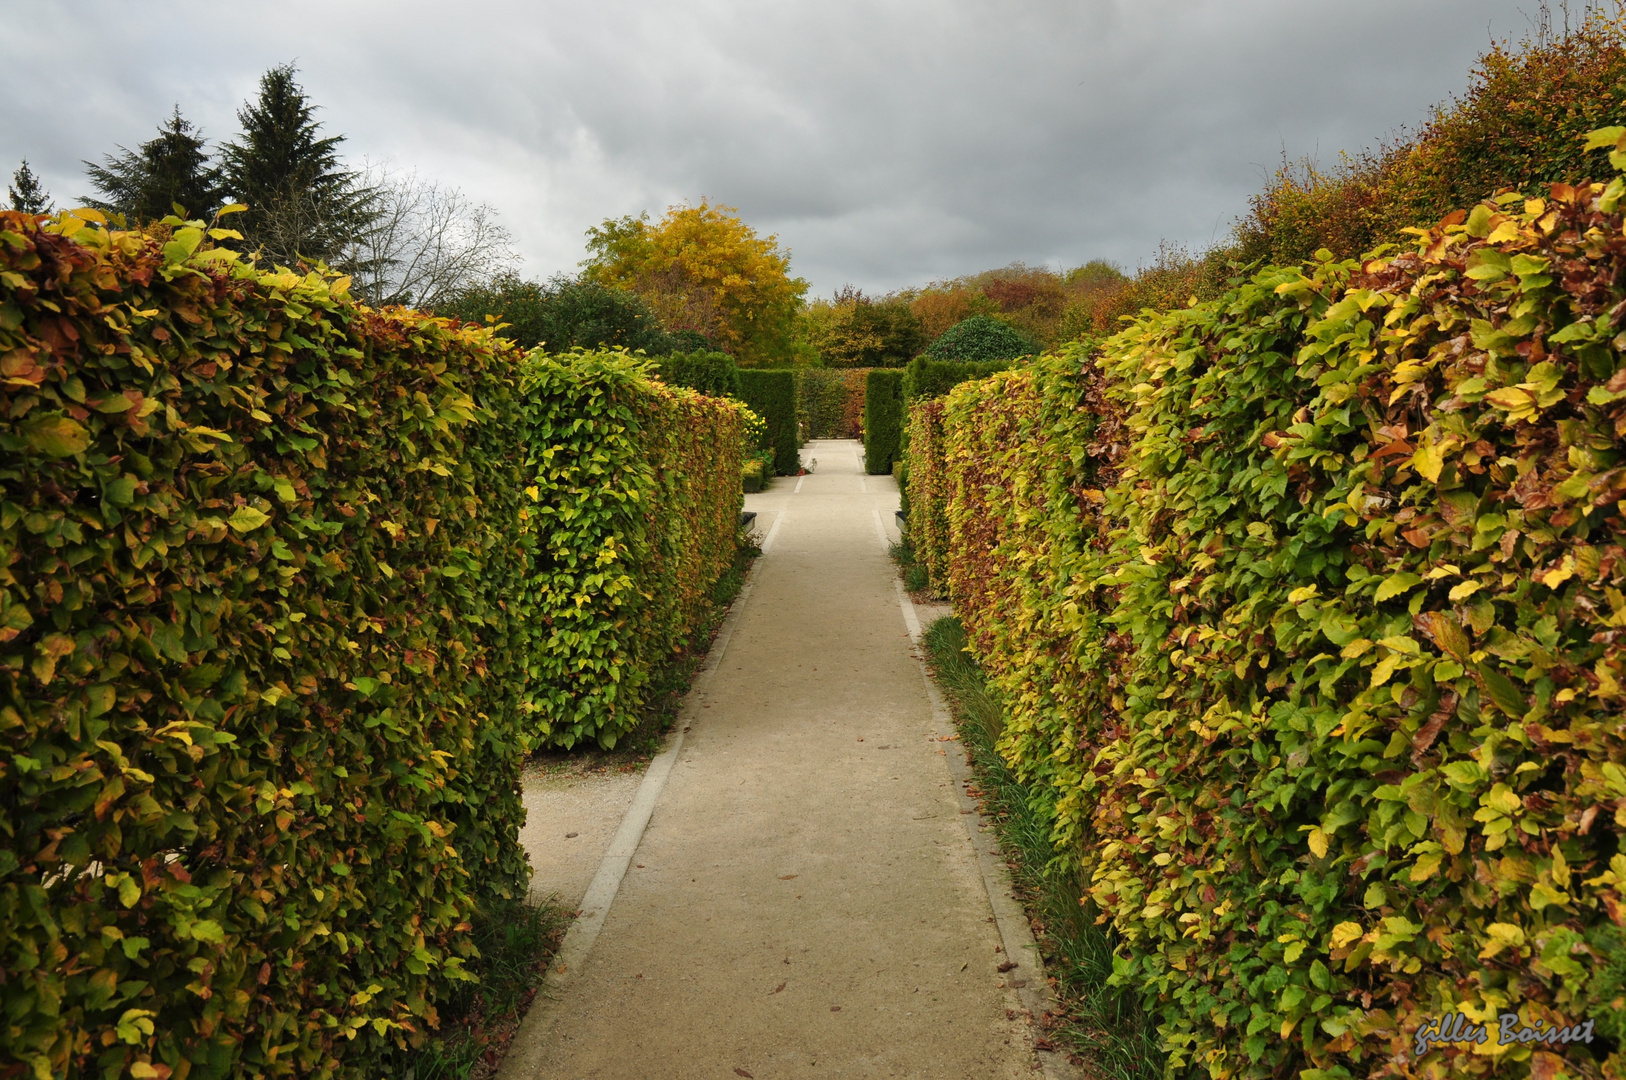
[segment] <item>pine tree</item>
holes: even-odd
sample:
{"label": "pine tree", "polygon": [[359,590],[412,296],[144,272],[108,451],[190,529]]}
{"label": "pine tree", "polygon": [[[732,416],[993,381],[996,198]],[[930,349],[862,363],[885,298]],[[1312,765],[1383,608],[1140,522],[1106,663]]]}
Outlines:
{"label": "pine tree", "polygon": [[8,192],[11,208],[16,211],[36,215],[49,213],[51,209],[51,200],[49,195],[43,188],[25,158],[14,174]]}
{"label": "pine tree", "polygon": [[155,221],[173,213],[177,204],[191,217],[208,217],[223,201],[218,170],[210,164],[202,133],[181,115],[178,104],[171,117],[159,127],[157,137],[144,143],[134,152],[121,146],[117,155],[106,155],[102,165],[85,162],[90,181],[103,198],[89,201],[96,209],[123,214],[131,224]]}
{"label": "pine tree", "polygon": [[249,209],[235,226],[272,261],[290,267],[301,261],[334,260],[371,217],[372,194],[355,173],[344,168],[337,153],[344,136],[320,136],[321,125],[313,118],[316,108],[295,79],[296,69],[289,63],[270,69],[261,77],[258,100],[246,103],[238,114],[243,129],[239,139],[222,147],[223,169],[227,190]]}

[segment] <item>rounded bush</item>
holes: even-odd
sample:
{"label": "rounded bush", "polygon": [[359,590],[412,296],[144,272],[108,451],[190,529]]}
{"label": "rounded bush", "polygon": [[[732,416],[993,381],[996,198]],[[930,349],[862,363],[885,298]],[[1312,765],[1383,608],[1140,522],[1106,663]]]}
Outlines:
{"label": "rounded bush", "polygon": [[941,361],[986,362],[1009,360],[1038,353],[1036,344],[1011,327],[987,316],[976,315],[968,318],[955,325],[934,341],[925,351],[924,355],[931,359]]}

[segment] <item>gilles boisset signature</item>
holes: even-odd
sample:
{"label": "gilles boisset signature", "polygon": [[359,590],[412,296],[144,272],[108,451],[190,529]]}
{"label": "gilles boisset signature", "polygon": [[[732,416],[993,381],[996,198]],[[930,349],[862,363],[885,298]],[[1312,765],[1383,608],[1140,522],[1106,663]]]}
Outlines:
{"label": "gilles boisset signature", "polygon": [[[1548,1026],[1538,1019],[1534,1027],[1522,1024],[1516,1013],[1502,1013],[1497,1018],[1497,1036],[1500,1045],[1539,1043],[1548,1045],[1593,1042],[1595,1020],[1589,1019],[1583,1023],[1561,1026]],[[1436,1020],[1427,1020],[1415,1033],[1414,1057],[1421,1057],[1437,1045],[1465,1044],[1482,1044],[1490,1040],[1486,1023],[1473,1023],[1464,1014],[1452,1012]]]}

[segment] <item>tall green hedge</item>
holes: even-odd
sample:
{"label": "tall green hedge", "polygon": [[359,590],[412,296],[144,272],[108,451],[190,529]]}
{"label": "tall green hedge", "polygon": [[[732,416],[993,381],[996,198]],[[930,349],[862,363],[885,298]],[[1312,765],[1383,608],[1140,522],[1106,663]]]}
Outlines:
{"label": "tall green hedge", "polygon": [[739,370],[733,356],[713,350],[687,353],[676,353],[659,357],[655,363],[654,371],[662,381],[674,386],[688,387],[708,396],[740,398],[741,392]]}
{"label": "tall green hedge", "polygon": [[525,703],[536,734],[550,745],[569,747],[588,738],[608,748],[637,721],[645,685],[653,671],[687,645],[709,608],[712,583],[733,564],[741,504],[743,411],[737,403],[646,379],[647,362],[618,351],[533,356],[521,368],[529,504],[524,515],[535,561],[520,606],[541,629],[525,659],[529,673]]}
{"label": "tall green hedge", "polygon": [[795,475],[800,472],[798,409],[794,370],[789,369],[743,369],[739,371],[742,400],[766,423],[766,446],[773,448],[775,472],[780,475]]}
{"label": "tall green hedge", "polygon": [[41,229],[29,215],[0,213],[0,833],[0,1074],[56,1076],[359,1076],[384,1043],[421,1040],[469,951],[466,921],[479,897],[522,895],[519,660],[532,629],[503,606],[519,590],[521,465],[513,448],[512,354],[488,333],[405,312],[371,313],[346,299],[342,281],[257,270],[208,245],[202,228],[177,222],[169,242],[87,226],[75,216]]}
{"label": "tall green hedge", "polygon": [[[1626,921],[1626,741],[1619,718],[1626,695],[1626,527],[1620,433],[1626,430],[1626,367],[1619,335],[1626,302],[1625,182],[1504,198],[1450,216],[1402,254],[1260,271],[1213,302],[1141,320],[1091,356],[1080,348],[952,391],[943,408],[940,453],[911,462],[911,485],[929,470],[947,502],[943,560],[976,653],[1010,709],[1000,749],[1054,816],[1054,838],[1120,942],[1113,975],[1158,1020],[1171,1076],[1282,1076],[1609,1075],[1611,1043],[1501,1043],[1499,1013],[1545,1027],[1589,1021],[1613,1040],[1626,1034],[1621,921]],[[1418,1030],[1451,1011],[1487,1024],[1488,1043],[1413,1051]],[[1618,128],[1600,136],[1626,167],[1626,139]]]}
{"label": "tall green hedge", "polygon": [[712,583],[731,560],[738,516],[742,407],[648,380],[643,362],[609,352],[521,359],[489,331],[402,311],[373,312],[348,299],[343,279],[260,270],[208,242],[234,235],[175,220],[162,238],[0,213],[0,834],[0,1076],[370,1076],[387,1046],[422,1043],[472,947],[468,922],[480,901],[525,894],[518,766],[537,741],[611,740],[625,727],[648,669],[684,646]]}
{"label": "tall green hedge", "polygon": [[871,475],[889,474],[895,461],[900,460],[904,406],[902,396],[903,370],[878,368],[870,370],[866,378],[864,420],[865,469]]}
{"label": "tall green hedge", "polygon": [[965,362],[953,360],[936,360],[926,356],[914,358],[906,367],[902,385],[902,395],[906,405],[924,398],[935,398],[946,394],[960,383],[984,378],[999,371],[1006,370],[1013,365],[1011,360],[998,360],[983,362]]}

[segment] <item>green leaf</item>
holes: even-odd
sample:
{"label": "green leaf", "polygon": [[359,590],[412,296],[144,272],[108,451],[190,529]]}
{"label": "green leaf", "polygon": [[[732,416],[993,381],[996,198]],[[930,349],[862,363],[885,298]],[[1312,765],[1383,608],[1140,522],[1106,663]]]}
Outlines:
{"label": "green leaf", "polygon": [[235,531],[239,533],[247,533],[264,526],[271,516],[251,506],[242,506],[237,509],[227,521],[228,525]]}
{"label": "green leaf", "polygon": [[48,458],[64,458],[83,452],[90,444],[90,433],[81,424],[60,412],[49,412],[26,418],[21,425],[23,436],[30,449]]}
{"label": "green leaf", "polygon": [[192,938],[201,942],[217,944],[224,942],[224,931],[219,923],[211,920],[200,920],[192,925],[190,932]]}
{"label": "green leaf", "polygon": [[1375,597],[1375,601],[1382,602],[1403,594],[1420,583],[1422,579],[1418,574],[1407,571],[1400,571],[1389,576],[1379,585]]}
{"label": "green leaf", "polygon": [[1512,681],[1488,663],[1480,663],[1477,669],[1482,685],[1492,702],[1503,712],[1511,718],[1517,720],[1523,718],[1528,709],[1523,696]]}

